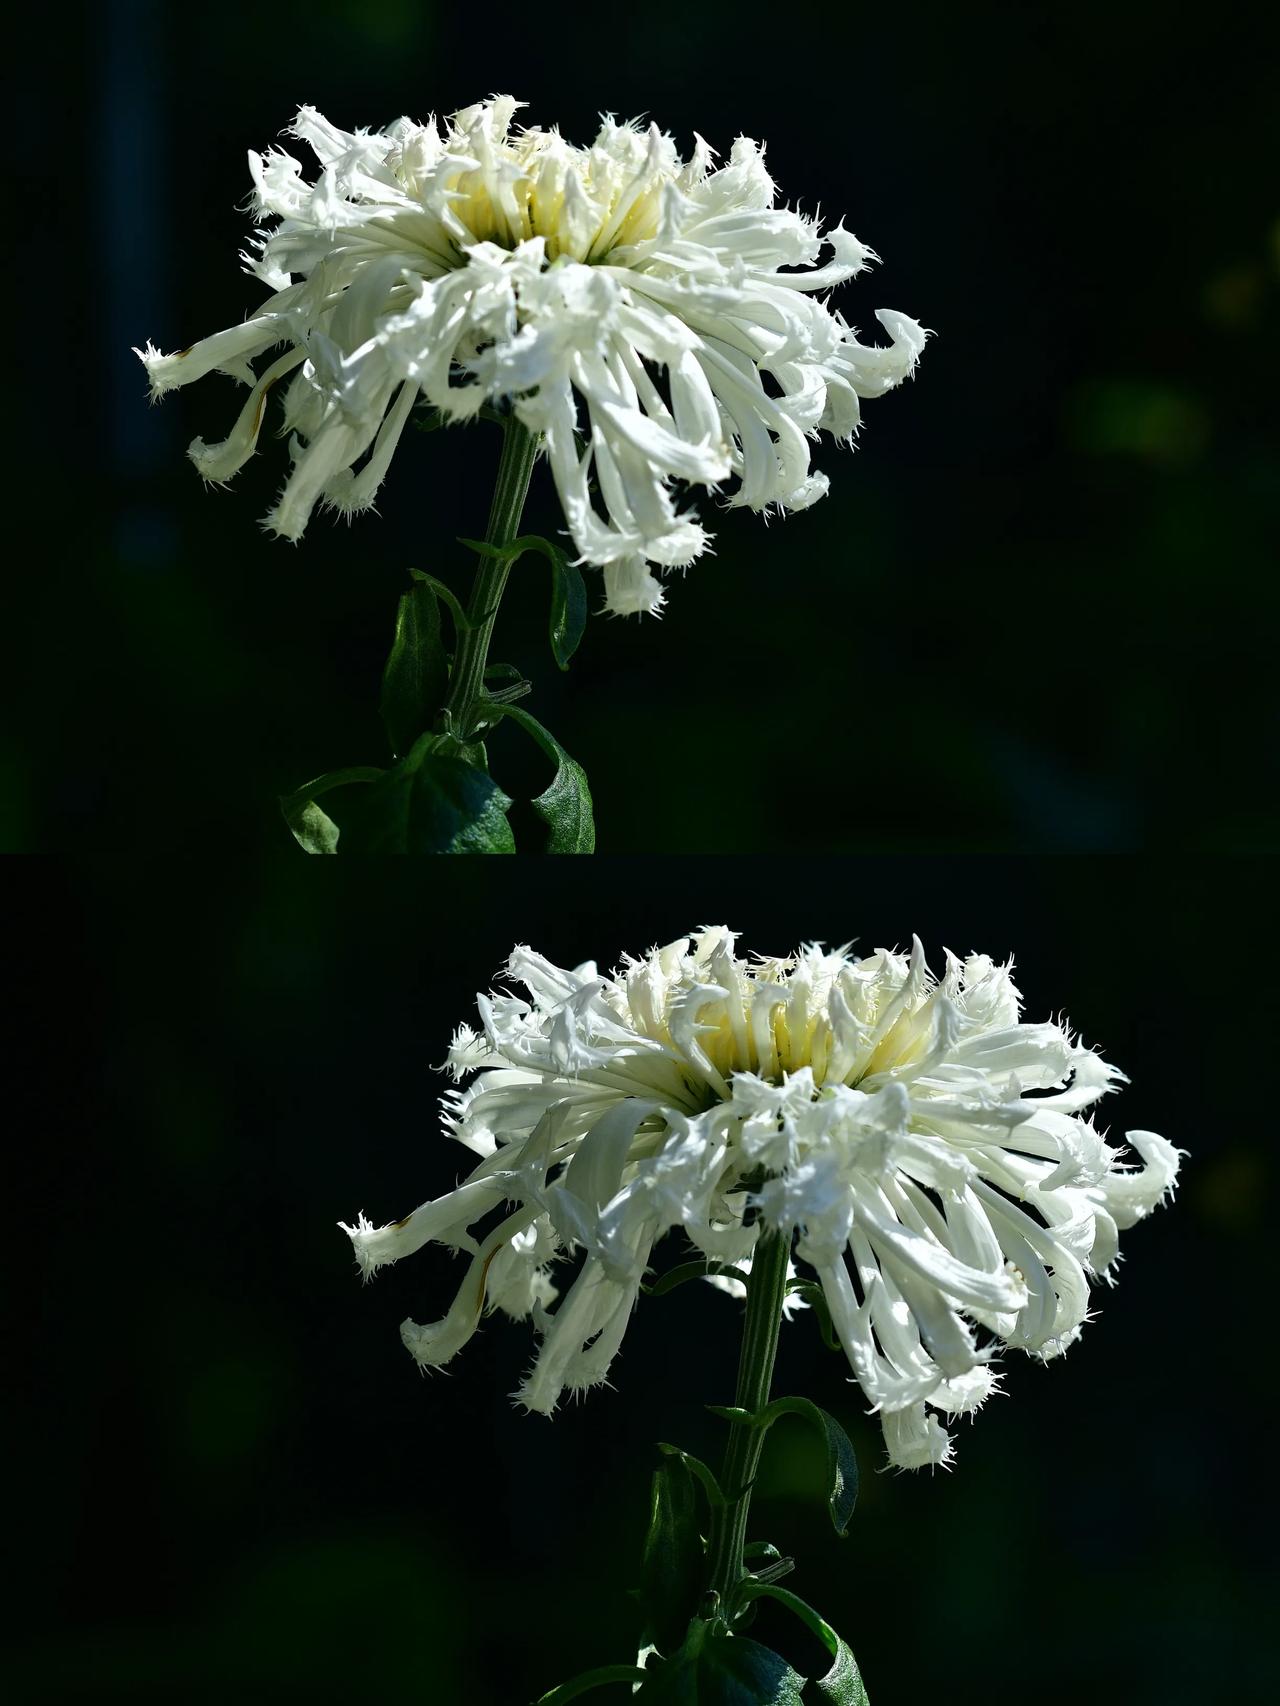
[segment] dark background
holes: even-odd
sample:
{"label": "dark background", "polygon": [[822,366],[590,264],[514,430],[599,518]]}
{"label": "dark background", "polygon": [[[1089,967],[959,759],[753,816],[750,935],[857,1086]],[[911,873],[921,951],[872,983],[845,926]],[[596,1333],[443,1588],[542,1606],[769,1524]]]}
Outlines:
{"label": "dark background", "polygon": [[580,1666],[628,1658],[635,1632],[630,1600],[656,1439],[718,1458],[721,1428],[701,1407],[731,1396],[738,1309],[707,1286],[641,1301],[608,1389],[544,1422],[506,1402],[532,1354],[529,1328],[493,1319],[445,1374],[423,1380],[399,1345],[398,1321],[442,1312],[462,1271],[443,1251],[426,1251],[360,1287],[338,1219],[396,1217],[453,1184],[471,1158],[437,1132],[433,1064],[518,939],[565,963],[616,959],[709,921],[742,928],[744,948],[783,953],[805,937],[893,946],[919,931],[937,967],[943,946],[1016,955],[1029,1018],[1065,1012],[1133,1081],[1104,1111],[1113,1133],[1147,1126],[1192,1152],[1177,1201],[1125,1235],[1121,1280],[1069,1356],[1047,1368],[1010,1356],[1006,1393],[960,1430],[952,1473],[883,1475],[878,1431],[809,1317],[785,1328],[777,1390],[807,1393],[846,1422],[863,1464],[863,1495],[847,1542],[829,1534],[808,1432],[784,1426],[772,1437],[751,1528],[800,1558],[791,1581],[854,1643],[875,1704],[1261,1702],[1274,1678],[1269,1303],[1274,1287],[1274,1125],[1268,1073],[1277,1016],[1271,870],[1259,862],[902,858],[449,865],[430,883],[242,869],[172,882],[36,872],[9,908],[12,1153],[35,1168],[12,1202],[7,1246],[28,1296],[12,1351],[19,1432],[10,1454],[7,1674],[20,1700],[378,1699],[518,1706]]}
{"label": "dark background", "polygon": [[[599,111],[652,115],[687,148],[695,128],[723,151],[739,131],[764,139],[783,197],[847,221],[885,260],[836,298],[866,337],[886,303],[936,329],[914,384],[870,406],[857,455],[818,451],[834,490],[815,510],[776,525],[703,503],[718,549],[674,586],[663,622],[595,621],[569,677],[558,679],[542,638],[547,577],[529,558],[504,609],[497,652],[534,674],[532,709],[588,768],[605,851],[1257,848],[1274,845],[1272,631],[1278,263],[1271,70],[1252,8],[1119,6],[823,8],[706,4],[495,9],[382,0],[189,6],[120,0],[94,7],[37,11],[12,111],[23,227],[11,418],[30,463],[10,473],[10,732],[0,744],[6,847],[293,856],[273,799],[321,770],[385,759],[375,697],[396,601],[410,563],[461,583],[466,565],[452,539],[482,527],[496,451],[491,428],[407,437],[375,516],[347,528],[319,518],[296,552],[256,527],[283,475],[285,448],[272,440],[229,493],[204,492],[183,453],[194,434],[221,437],[238,406],[233,384],[214,377],[150,410],[131,343],[176,348],[237,320],[262,296],[235,258],[247,235],[245,148],[265,148],[305,99],[348,128],[452,108],[504,89],[528,101],[526,118],[589,140]],[[543,781],[509,730],[493,761],[514,791]],[[561,525],[544,469],[527,520],[548,533]]]}

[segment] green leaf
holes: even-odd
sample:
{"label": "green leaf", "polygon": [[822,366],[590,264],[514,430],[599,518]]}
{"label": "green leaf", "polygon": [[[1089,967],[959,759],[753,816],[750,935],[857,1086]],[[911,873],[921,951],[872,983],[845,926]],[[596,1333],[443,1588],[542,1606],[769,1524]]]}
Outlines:
{"label": "green leaf", "polygon": [[534,810],[550,829],[545,850],[549,854],[588,854],[595,850],[595,835],[590,791],[585,773],[542,725],[528,713],[511,705],[491,702],[495,711],[516,721],[557,765],[551,785],[531,802]]}
{"label": "green leaf", "polygon": [[585,632],[588,610],[587,592],[581,571],[567,560],[564,553],[552,547],[548,552],[552,566],[552,588],[549,627],[549,636],[553,654],[560,669],[565,671]]}
{"label": "green leaf", "polygon": [[832,1668],[824,1677],[813,1681],[806,1693],[807,1697],[826,1706],[869,1706],[868,1695],[853,1653],[844,1641],[837,1635],[838,1647]]}
{"label": "green leaf", "polygon": [[767,1406],[764,1414],[772,1418],[785,1414],[797,1415],[810,1422],[822,1435],[826,1450],[829,1512],[837,1534],[845,1535],[856,1504],[859,1487],[859,1473],[855,1451],[845,1431],[831,1415],[807,1398],[779,1398]]}
{"label": "green leaf", "polygon": [[647,1635],[661,1651],[673,1651],[681,1646],[701,1599],[705,1569],[705,1547],[698,1527],[693,1478],[681,1455],[667,1455],[653,1474],[649,1525],[643,1548],[640,1596]]}
{"label": "green leaf", "polygon": [[725,1501],[716,1476],[703,1461],[675,1446],[659,1441],[658,1450],[666,1456],[678,1458],[703,1486],[709,1504],[713,1509],[723,1506]]}
{"label": "green leaf", "polygon": [[549,634],[552,652],[559,667],[565,671],[585,632],[588,610],[586,586],[580,571],[553,542],[539,535],[522,535],[502,547],[462,537],[458,542],[480,554],[505,561],[512,565],[529,551],[537,551],[546,557],[551,567],[552,577]]}
{"label": "green leaf", "polygon": [[744,1585],[741,1596],[746,1601],[763,1597],[777,1601],[799,1618],[832,1656],[833,1662],[827,1673],[806,1685],[804,1698],[808,1702],[819,1703],[823,1706],[869,1706],[868,1698],[858,1667],[851,1650],[837,1632],[829,1626],[816,1610],[792,1592],[769,1584],[749,1583]]}
{"label": "green leaf", "polygon": [[802,1706],[804,1679],[778,1654],[749,1638],[711,1631],[713,1626],[695,1622],[682,1649],[656,1669],[633,1698],[644,1706]]}
{"label": "green leaf", "polygon": [[435,594],[449,609],[457,635],[471,630],[474,625],[467,616],[455,594],[442,582],[425,572],[412,568],[408,571],[415,581],[431,589]]}
{"label": "green leaf", "polygon": [[746,1276],[738,1268],[710,1259],[686,1262],[669,1269],[650,1285],[642,1284],[641,1288],[646,1294],[656,1297],[662,1296],[688,1281],[713,1275],[721,1275],[744,1281]]}
{"label": "green leaf", "polygon": [[315,799],[338,787],[354,783],[371,783],[385,774],[377,767],[354,767],[326,774],[316,778],[291,794],[280,797],[280,807],[285,820],[295,839],[307,854],[328,855],[337,853],[340,830],[338,825],[314,803]]}
{"label": "green leaf", "polygon": [[472,761],[477,749],[465,747],[451,737],[427,733],[419,738],[405,757],[371,786],[347,831],[349,850],[369,854],[431,854],[514,853],[514,838],[506,814],[511,799]]}
{"label": "green leaf", "polygon": [[574,1678],[540,1697],[535,1706],[562,1706],[588,1692],[615,1682],[633,1682],[645,1680],[646,1672],[638,1667],[629,1665],[612,1665],[598,1668]]}
{"label": "green leaf", "polygon": [[439,595],[429,579],[415,575],[414,585],[399,600],[393,643],[383,672],[380,711],[393,754],[399,757],[408,751],[434,718],[447,688],[449,665],[442,639]]}
{"label": "green leaf", "polygon": [[286,814],[286,820],[296,840],[305,852],[311,855],[337,855],[340,832],[338,825],[313,801],[307,800],[298,808]]}
{"label": "green leaf", "polygon": [[737,1407],[706,1406],[711,1412],[727,1420],[766,1430],[782,1415],[795,1414],[810,1422],[822,1435],[826,1448],[829,1511],[837,1533],[845,1535],[856,1503],[859,1481],[856,1455],[847,1434],[834,1418],[808,1399],[794,1397],[777,1399],[755,1414]]}

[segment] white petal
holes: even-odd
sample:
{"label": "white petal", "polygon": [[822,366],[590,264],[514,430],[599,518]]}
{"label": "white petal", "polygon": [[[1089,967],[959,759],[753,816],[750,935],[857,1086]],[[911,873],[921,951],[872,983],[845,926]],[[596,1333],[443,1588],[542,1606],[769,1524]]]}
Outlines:
{"label": "white petal", "polygon": [[920,1467],[947,1465],[954,1451],[949,1436],[936,1418],[926,1410],[923,1403],[907,1409],[882,1415],[882,1424],[889,1462],[898,1467],[915,1469]]}

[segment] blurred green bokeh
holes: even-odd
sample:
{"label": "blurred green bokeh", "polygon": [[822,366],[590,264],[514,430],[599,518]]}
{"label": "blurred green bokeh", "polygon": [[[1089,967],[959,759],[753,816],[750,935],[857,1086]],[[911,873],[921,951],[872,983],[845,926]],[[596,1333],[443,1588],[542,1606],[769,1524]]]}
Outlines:
{"label": "blurred green bokeh", "polygon": [[[717,549],[674,585],[663,622],[596,621],[568,678],[558,677],[544,644],[546,576],[529,558],[504,609],[498,651],[536,680],[530,707],[589,769],[604,851],[1262,848],[1275,842],[1273,773],[1278,233],[1266,57],[1238,53],[1249,13],[1230,4],[1184,22],[1140,6],[842,13],[780,21],[776,11],[656,3],[593,26],[567,13],[485,19],[429,4],[223,5],[213,15],[145,0],[107,0],[81,36],[57,43],[65,149],[92,161],[93,194],[73,204],[94,260],[73,285],[54,339],[17,350],[51,419],[28,437],[10,624],[12,723],[0,746],[0,834],[8,848],[293,857],[274,798],[322,769],[383,760],[376,687],[407,565],[466,575],[454,538],[478,530],[497,453],[489,427],[414,437],[402,448],[379,510],[349,529],[321,520],[295,552],[256,529],[282,474],[284,447],[271,443],[230,493],[204,492],[182,453],[190,437],[221,433],[235,401],[216,377],[149,410],[131,342],[178,347],[247,313],[261,293],[238,272],[247,146],[265,147],[304,99],[351,126],[447,109],[505,87],[529,101],[529,118],[585,138],[600,111],[652,115],[686,144],[696,129],[723,150],[739,131],[764,137],[783,196],[847,221],[886,258],[837,300],[865,336],[885,302],[936,328],[915,384],[869,407],[857,454],[819,450],[833,493],[813,510],[775,525],[704,502]],[[53,253],[63,248],[66,216],[38,151],[19,163]],[[494,764],[513,790],[541,787],[538,764],[509,730],[495,741]],[[22,134],[48,130],[44,93],[35,84],[17,94]],[[561,525],[544,472],[530,504],[529,525],[553,532]]]}

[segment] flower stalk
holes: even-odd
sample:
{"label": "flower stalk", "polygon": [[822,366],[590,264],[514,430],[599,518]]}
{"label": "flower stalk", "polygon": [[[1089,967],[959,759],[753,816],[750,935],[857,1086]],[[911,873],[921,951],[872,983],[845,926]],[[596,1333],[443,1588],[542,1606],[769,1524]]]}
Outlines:
{"label": "flower stalk", "polygon": [[[772,1231],[763,1231],[754,1251],[749,1277],[734,1406],[755,1417],[768,1404],[786,1292],[790,1239]],[[714,1509],[708,1545],[708,1587],[725,1605],[746,1573],[743,1554],[752,1491],[767,1431],[746,1421],[732,1420],[719,1483],[725,1496],[724,1506]]]}
{"label": "flower stalk", "polygon": [[[467,610],[467,625],[459,630],[457,648],[443,711],[453,732],[465,741],[478,731],[477,719],[485,696],[484,681],[489,649],[500,602],[512,564],[510,557],[477,553],[478,566]],[[502,418],[502,449],[484,543],[500,550],[517,536],[540,439],[512,415]]]}

